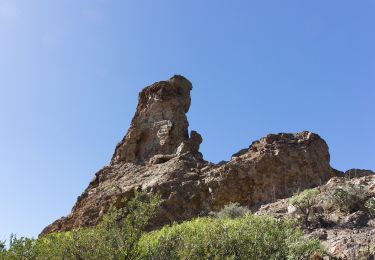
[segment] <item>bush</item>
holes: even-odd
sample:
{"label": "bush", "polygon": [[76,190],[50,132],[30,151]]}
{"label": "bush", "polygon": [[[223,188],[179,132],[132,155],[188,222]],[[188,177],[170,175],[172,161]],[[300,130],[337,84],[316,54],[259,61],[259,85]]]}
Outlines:
{"label": "bush", "polygon": [[304,239],[300,230],[295,228],[295,224],[290,221],[280,221],[270,217],[262,217],[248,214],[243,217],[232,219],[228,218],[222,219],[204,218],[200,218],[187,222],[169,227],[165,227],[161,230],[152,232],[143,236],[139,243],[140,253],[138,259],[217,259],[307,259],[316,252],[322,253],[322,248],[318,240],[312,239]]}
{"label": "bush", "polygon": [[344,187],[337,188],[331,195],[331,199],[333,206],[343,212],[348,213],[352,213],[360,210],[364,210],[365,208],[364,206],[368,196],[366,189],[360,185],[356,185],[350,182],[347,182]]}
{"label": "bush", "polygon": [[[100,247],[96,247],[97,254],[105,254],[99,259],[131,259],[136,253],[138,242],[148,224],[151,217],[154,216],[156,208],[160,202],[159,198],[155,197],[150,197],[143,193],[137,193],[134,199],[126,203],[125,207],[119,210],[112,208],[93,232],[94,238],[99,237],[99,243]],[[92,241],[89,241],[88,253],[94,251],[90,247]]]}
{"label": "bush", "polygon": [[250,211],[248,208],[240,206],[240,204],[238,203],[231,203],[227,205],[221,210],[221,211],[216,214],[217,217],[222,219],[226,218],[230,218],[232,219],[245,216],[245,215],[250,213]]}
{"label": "bush", "polygon": [[124,207],[120,209],[111,208],[100,223],[96,227],[90,228],[85,228],[63,233],[55,233],[39,238],[38,240],[23,238],[18,239],[14,236],[11,237],[9,249],[0,254],[0,259],[19,259],[23,260],[44,259],[75,259],[79,260],[84,259],[134,259],[137,254],[138,246],[138,241],[143,234],[148,222],[155,212],[157,206],[160,202],[159,198],[154,196],[149,196],[144,193],[136,193],[135,198],[126,202]]}
{"label": "bush", "polygon": [[370,199],[366,201],[365,206],[367,210],[372,217],[375,217],[375,198],[374,197],[370,198]]}
{"label": "bush", "polygon": [[316,199],[319,194],[320,193],[318,189],[308,189],[303,191],[303,192],[293,196],[289,201],[289,203],[295,207],[302,213],[303,217],[303,224],[307,227],[309,223],[309,217],[313,208],[316,204],[317,203]]}
{"label": "bush", "polygon": [[148,233],[144,231],[150,219],[154,214],[157,206],[160,202],[159,198],[147,196],[143,193],[138,193],[135,198],[126,203],[125,207],[121,209],[112,208],[97,227],[80,229],[67,232],[50,234],[38,239],[34,239],[11,237],[9,249],[5,250],[5,243],[0,243],[0,260],[14,260],[41,260],[74,259],[78,260],[107,259],[223,259],[306,259],[316,252],[323,253],[319,240],[303,238],[302,232],[295,227],[295,223],[290,221],[280,221],[270,217],[255,216],[249,213],[233,219],[229,217],[217,218],[200,218]]}

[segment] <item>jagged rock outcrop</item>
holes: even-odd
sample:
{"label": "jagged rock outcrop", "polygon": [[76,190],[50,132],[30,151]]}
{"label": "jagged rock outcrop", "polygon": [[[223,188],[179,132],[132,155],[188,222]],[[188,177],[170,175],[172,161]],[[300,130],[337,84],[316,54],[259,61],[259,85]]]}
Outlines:
{"label": "jagged rock outcrop", "polygon": [[95,225],[112,203],[121,207],[121,202],[124,197],[131,197],[134,193],[134,189],[139,189],[152,193],[160,194],[164,200],[152,225],[158,226],[176,221],[182,221],[218,210],[230,202],[236,202],[254,208],[277,199],[286,198],[298,190],[323,184],[338,173],[329,164],[328,146],[318,135],[307,131],[295,134],[271,134],[254,143],[248,148],[234,154],[230,161],[215,165],[204,160],[199,152],[199,146],[202,141],[201,135],[194,131],[188,136],[188,123],[186,114],[190,106],[190,93],[192,86],[188,80],[181,76],[174,76],[170,80],[158,82],[146,88],[140,93],[138,107],[127,134],[117,147],[110,164],[98,172],[85,191],[78,199],[70,214],[56,221],[44,229],[42,234],[58,231],[63,231],[85,226]]}

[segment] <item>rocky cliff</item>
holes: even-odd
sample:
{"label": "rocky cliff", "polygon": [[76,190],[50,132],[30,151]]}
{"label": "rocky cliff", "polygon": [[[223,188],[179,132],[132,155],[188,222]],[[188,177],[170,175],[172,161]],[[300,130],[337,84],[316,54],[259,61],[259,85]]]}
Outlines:
{"label": "rocky cliff", "polygon": [[264,204],[288,197],[298,190],[323,184],[338,174],[329,164],[330,158],[327,143],[316,134],[307,131],[294,134],[272,134],[252,143],[249,147],[233,155],[231,161],[218,164],[210,163],[204,160],[198,148],[203,139],[196,131],[188,132],[188,123],[186,115],[191,103],[190,96],[192,85],[187,79],[181,76],[175,76],[168,80],[155,83],[143,89],[139,96],[138,107],[126,136],[117,146],[110,164],[97,172],[87,188],[78,199],[69,215],[56,221],[44,229],[42,234],[58,231],[70,230],[74,228],[95,225],[112,203],[120,207],[123,197],[132,197],[135,189],[159,194],[164,200],[158,211],[157,217],[153,221],[153,225],[157,226],[177,221],[185,220],[198,216],[206,215],[210,212],[218,210],[230,202],[236,202],[254,209]]}

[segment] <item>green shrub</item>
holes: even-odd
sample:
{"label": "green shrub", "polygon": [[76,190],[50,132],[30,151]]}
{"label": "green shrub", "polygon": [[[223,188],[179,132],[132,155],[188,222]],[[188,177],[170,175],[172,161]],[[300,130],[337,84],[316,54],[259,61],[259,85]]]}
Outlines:
{"label": "green shrub", "polygon": [[350,182],[347,182],[344,187],[341,187],[334,190],[334,192],[330,195],[333,206],[341,211],[347,213],[351,213],[355,212],[359,210],[364,210],[365,208],[364,206],[368,196],[366,189],[360,185],[356,185]]}
{"label": "green shrub", "polygon": [[216,214],[217,217],[222,219],[225,218],[230,218],[232,219],[245,216],[245,215],[250,213],[250,211],[248,208],[240,206],[240,204],[238,203],[230,203],[224,207],[221,211]]}
{"label": "green shrub", "polygon": [[369,199],[368,199],[365,204],[365,206],[367,210],[372,217],[375,217],[375,198],[373,197]]}
{"label": "green shrub", "polygon": [[100,223],[96,227],[90,228],[84,228],[63,233],[54,233],[40,238],[36,240],[32,239],[22,238],[18,239],[14,236],[11,237],[9,249],[0,254],[0,259],[33,260],[46,259],[75,259],[79,260],[84,259],[134,259],[138,249],[138,242],[144,231],[150,218],[154,215],[157,206],[160,202],[160,198],[153,196],[149,196],[144,193],[136,193],[135,198],[126,202],[124,207],[120,209],[111,208]]}
{"label": "green shrub", "polygon": [[[156,197],[150,197],[143,193],[137,193],[135,198],[127,203],[125,207],[119,210],[112,208],[102,221],[96,228],[93,236],[99,236],[100,240],[100,247],[96,250],[101,253],[105,252],[109,256],[113,255],[114,259],[131,259],[136,253],[138,242],[148,224],[151,217],[154,216],[156,208],[160,204],[160,199]],[[89,247],[89,251],[93,251]]]}
{"label": "green shrub", "polygon": [[[36,259],[79,259],[74,257],[76,255],[73,249],[73,244],[78,241],[74,241],[72,233],[77,231],[71,232],[53,233],[38,239],[33,249],[35,251]],[[84,229],[81,230],[84,232]]]}
{"label": "green shrub", "polygon": [[92,228],[85,228],[68,232],[55,233],[35,239],[19,238],[12,236],[9,242],[9,249],[5,249],[5,243],[0,243],[0,260],[53,260],[130,259],[284,259],[307,259],[314,253],[323,251],[318,240],[310,239],[304,239],[300,230],[295,227],[295,223],[288,221],[280,221],[270,217],[263,217],[246,214],[242,217],[233,218],[200,218],[148,233],[144,231],[150,219],[154,214],[157,206],[160,202],[159,198],[147,196],[143,193],[138,193],[135,198],[127,202],[125,207],[121,209],[112,208],[99,224]]}
{"label": "green shrub", "polygon": [[140,251],[139,259],[218,259],[308,259],[313,253],[318,252],[322,253],[322,248],[318,240],[312,239],[304,239],[300,230],[295,228],[294,223],[289,221],[279,221],[270,217],[262,217],[248,214],[243,217],[233,219],[227,218],[223,219],[201,218],[164,228],[160,230],[144,235],[140,241],[139,247]]}
{"label": "green shrub", "polygon": [[289,203],[298,209],[303,216],[303,224],[307,227],[309,223],[309,217],[312,211],[314,205],[315,206],[317,202],[316,200],[319,193],[320,193],[318,189],[307,189],[300,193],[293,196],[289,201]]}

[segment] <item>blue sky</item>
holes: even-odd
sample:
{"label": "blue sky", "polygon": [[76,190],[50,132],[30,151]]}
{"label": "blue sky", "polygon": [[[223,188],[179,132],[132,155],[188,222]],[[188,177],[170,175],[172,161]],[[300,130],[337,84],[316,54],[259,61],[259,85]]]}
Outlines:
{"label": "blue sky", "polygon": [[156,81],[167,79],[174,74],[182,74],[193,82],[192,107],[188,114],[191,128],[201,133],[204,140],[201,149],[206,159],[214,162],[229,159],[232,154],[268,133],[291,132],[310,130],[319,134],[329,143],[332,165],[341,171],[354,167],[375,169],[374,147],[375,75],[375,2],[371,0],[352,1],[338,0],[293,1],[249,0],[219,1],[129,0],[0,0],[0,240],[5,239],[13,232],[20,235],[35,236],[50,222],[69,213],[77,197],[86,187],[96,171],[109,162],[116,145],[126,132],[136,108],[138,91]]}

